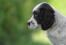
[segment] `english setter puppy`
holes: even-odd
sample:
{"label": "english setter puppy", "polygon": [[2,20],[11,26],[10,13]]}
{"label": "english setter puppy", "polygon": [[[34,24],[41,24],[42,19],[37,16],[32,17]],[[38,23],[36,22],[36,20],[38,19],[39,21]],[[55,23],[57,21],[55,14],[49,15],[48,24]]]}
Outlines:
{"label": "english setter puppy", "polygon": [[59,12],[52,6],[47,3],[41,2],[43,3],[41,3],[37,5],[36,6],[33,10],[32,12],[32,16],[28,22],[28,27],[32,29],[41,28],[41,29],[46,31],[48,37],[52,44],[53,45],[66,45],[66,17]]}

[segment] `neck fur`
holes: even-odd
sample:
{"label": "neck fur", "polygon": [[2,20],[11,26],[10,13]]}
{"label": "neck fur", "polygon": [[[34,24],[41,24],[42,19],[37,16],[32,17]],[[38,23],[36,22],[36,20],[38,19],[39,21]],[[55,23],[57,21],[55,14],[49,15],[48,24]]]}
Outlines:
{"label": "neck fur", "polygon": [[53,29],[60,26],[61,28],[62,24],[63,26],[66,21],[64,20],[66,19],[64,15],[63,15],[54,8],[55,14],[54,12],[55,17],[55,21],[52,27],[46,31],[54,30]]}

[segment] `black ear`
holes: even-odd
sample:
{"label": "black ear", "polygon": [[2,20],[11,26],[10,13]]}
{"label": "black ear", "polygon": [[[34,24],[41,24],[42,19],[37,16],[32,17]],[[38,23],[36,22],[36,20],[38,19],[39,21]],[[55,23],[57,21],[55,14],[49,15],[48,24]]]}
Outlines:
{"label": "black ear", "polygon": [[53,25],[55,20],[54,15],[54,10],[48,5],[44,5],[44,7],[40,8],[40,13],[41,17],[40,15],[41,19],[41,23],[40,21],[41,24],[41,28],[44,30],[47,30],[48,29]]}

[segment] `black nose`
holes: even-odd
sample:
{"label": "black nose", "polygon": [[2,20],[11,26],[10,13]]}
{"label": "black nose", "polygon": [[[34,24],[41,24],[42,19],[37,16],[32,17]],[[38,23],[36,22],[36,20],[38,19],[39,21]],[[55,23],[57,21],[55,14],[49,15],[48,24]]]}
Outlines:
{"label": "black nose", "polygon": [[29,25],[30,25],[30,22],[26,23]]}

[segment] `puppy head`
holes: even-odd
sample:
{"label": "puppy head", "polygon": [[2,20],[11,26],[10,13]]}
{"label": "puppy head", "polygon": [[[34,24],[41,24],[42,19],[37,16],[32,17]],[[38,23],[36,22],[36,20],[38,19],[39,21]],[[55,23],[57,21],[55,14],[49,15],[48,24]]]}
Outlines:
{"label": "puppy head", "polygon": [[54,15],[54,11],[50,5],[46,3],[41,3],[37,5],[33,10],[31,19],[28,21],[29,28],[33,29],[40,28],[44,30],[46,30],[50,28],[51,28],[51,27],[54,23],[55,20]]}

